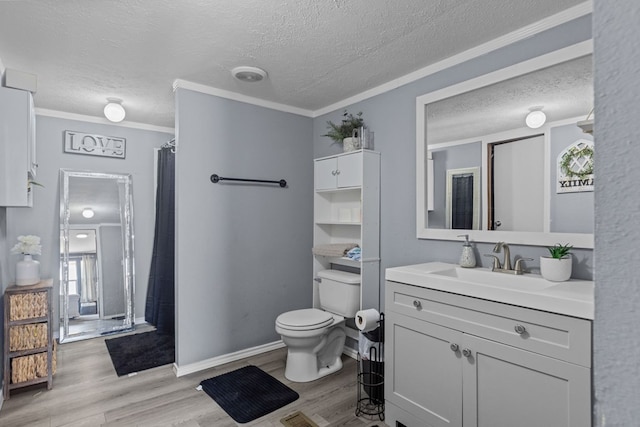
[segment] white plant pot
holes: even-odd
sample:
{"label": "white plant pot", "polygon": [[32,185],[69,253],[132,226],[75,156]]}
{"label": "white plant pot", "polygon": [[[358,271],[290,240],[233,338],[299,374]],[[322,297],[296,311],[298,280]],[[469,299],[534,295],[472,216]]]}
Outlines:
{"label": "white plant pot", "polygon": [[544,256],[540,258],[540,269],[542,277],[547,280],[555,282],[560,282],[569,280],[572,273],[572,259],[570,255],[563,258],[559,259]]}
{"label": "white plant pot", "polygon": [[360,149],[360,142],[359,138],[348,137],[343,139],[343,152],[348,152],[355,151],[359,149]]}
{"label": "white plant pot", "polygon": [[40,277],[39,272],[40,263],[32,258],[32,255],[25,254],[24,259],[18,262],[16,266],[16,285],[23,286],[32,285],[36,284],[40,281]]}

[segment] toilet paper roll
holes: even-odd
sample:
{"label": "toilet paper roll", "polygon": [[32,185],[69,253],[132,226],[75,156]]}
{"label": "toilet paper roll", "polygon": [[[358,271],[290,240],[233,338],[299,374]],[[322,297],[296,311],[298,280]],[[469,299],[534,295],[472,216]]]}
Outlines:
{"label": "toilet paper roll", "polygon": [[355,316],[355,321],[356,325],[360,331],[367,332],[373,330],[378,326],[378,322],[380,319],[380,313],[375,309],[365,309],[357,312]]}

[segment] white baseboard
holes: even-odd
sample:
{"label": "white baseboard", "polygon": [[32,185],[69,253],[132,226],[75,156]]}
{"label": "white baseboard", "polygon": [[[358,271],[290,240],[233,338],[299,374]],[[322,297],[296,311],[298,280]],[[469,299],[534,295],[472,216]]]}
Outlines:
{"label": "white baseboard", "polygon": [[358,351],[354,349],[347,347],[345,347],[342,353],[352,358],[357,360],[357,357]]}
{"label": "white baseboard", "polygon": [[280,340],[274,342],[219,356],[193,363],[182,366],[178,366],[175,362],[173,368],[176,377],[178,377],[208,369],[241,359],[264,353],[281,348],[285,346],[283,342]]}
{"label": "white baseboard", "polygon": [[135,318],[134,320],[134,324],[136,325],[140,325],[147,324],[144,317],[139,317],[141,318]]}

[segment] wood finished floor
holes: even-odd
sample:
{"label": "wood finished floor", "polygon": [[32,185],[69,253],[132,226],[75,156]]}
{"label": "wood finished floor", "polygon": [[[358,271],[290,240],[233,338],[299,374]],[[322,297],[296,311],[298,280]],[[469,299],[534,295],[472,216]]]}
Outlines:
{"label": "wood finished floor", "polygon": [[[280,419],[299,410],[303,412],[321,427],[333,426],[360,427],[385,426],[384,421],[355,417],[356,385],[356,361],[343,355],[344,368],[337,373],[310,383],[293,383],[284,378],[286,350],[282,349],[223,365],[204,371],[176,378],[171,365],[151,369],[130,377],[117,377],[104,343],[105,337],[58,345],[56,373],[51,391],[42,386],[12,391],[10,400],[5,400],[0,411],[0,426],[7,427],[29,426],[33,427],[154,426],[206,427],[249,426],[282,427]],[[200,381],[250,364],[259,367],[299,393],[300,398],[287,406],[250,423],[238,424],[202,391],[195,390]]]}

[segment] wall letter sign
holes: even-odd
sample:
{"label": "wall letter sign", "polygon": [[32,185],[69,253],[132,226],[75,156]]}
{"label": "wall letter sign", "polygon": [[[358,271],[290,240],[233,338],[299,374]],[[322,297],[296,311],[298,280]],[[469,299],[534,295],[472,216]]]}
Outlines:
{"label": "wall letter sign", "polygon": [[73,131],[65,131],[64,136],[64,152],[66,153],[90,155],[108,157],[119,158],[124,159],[126,151],[126,139],[124,138],[89,134]]}

